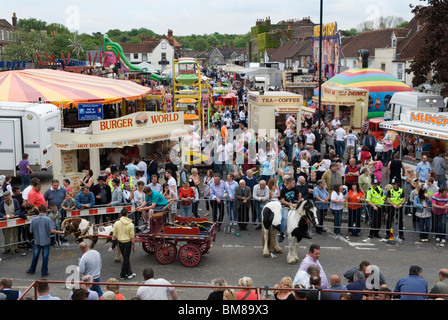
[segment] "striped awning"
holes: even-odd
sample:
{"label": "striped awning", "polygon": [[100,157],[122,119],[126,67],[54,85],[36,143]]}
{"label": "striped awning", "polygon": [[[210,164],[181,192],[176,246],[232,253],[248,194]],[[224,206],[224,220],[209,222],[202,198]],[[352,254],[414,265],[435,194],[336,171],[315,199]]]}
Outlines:
{"label": "striped awning", "polygon": [[40,100],[50,102],[62,107],[76,106],[80,103],[111,103],[120,102],[124,99],[130,101],[142,98],[151,92],[151,89],[127,80],[120,80],[80,74],[57,70],[45,69],[27,69],[23,70],[13,70],[0,72],[0,100],[4,101],[27,102],[35,102]]}

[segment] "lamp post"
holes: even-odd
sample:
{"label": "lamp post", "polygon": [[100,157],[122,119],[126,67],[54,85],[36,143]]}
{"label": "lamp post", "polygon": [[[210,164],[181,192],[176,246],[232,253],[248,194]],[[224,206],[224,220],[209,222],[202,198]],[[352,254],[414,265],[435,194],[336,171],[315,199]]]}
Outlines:
{"label": "lamp post", "polygon": [[318,132],[320,132],[321,128],[321,119],[323,110],[321,110],[322,106],[321,105],[322,96],[321,92],[322,86],[322,48],[323,26],[323,0],[320,0],[320,20],[319,41],[319,60],[318,64],[319,64],[318,78],[319,84],[318,109],[319,107],[318,120]]}

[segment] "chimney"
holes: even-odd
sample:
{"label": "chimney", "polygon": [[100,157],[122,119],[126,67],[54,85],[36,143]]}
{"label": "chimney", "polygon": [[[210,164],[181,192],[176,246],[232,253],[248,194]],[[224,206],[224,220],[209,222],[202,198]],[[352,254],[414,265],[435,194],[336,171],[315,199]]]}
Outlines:
{"label": "chimney", "polygon": [[169,29],[168,29],[168,37],[171,38],[173,37],[173,30]]}
{"label": "chimney", "polygon": [[17,27],[17,19],[15,11],[13,14],[12,21],[12,25],[13,27]]}
{"label": "chimney", "polygon": [[230,44],[230,48],[233,49],[234,49],[234,44],[232,41]]}
{"label": "chimney", "polygon": [[214,41],[212,45],[214,49],[215,48],[217,47],[217,43],[215,42]]}
{"label": "chimney", "polygon": [[369,51],[366,49],[361,49],[358,51],[359,63],[359,68],[368,68]]}

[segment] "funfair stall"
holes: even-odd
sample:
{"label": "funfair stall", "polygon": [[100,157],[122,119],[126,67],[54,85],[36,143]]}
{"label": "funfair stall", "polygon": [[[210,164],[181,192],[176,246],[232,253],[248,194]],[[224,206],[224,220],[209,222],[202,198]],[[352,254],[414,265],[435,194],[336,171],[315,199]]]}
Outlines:
{"label": "funfair stall", "polygon": [[59,132],[52,132],[53,160],[53,178],[61,180],[68,177],[76,187],[77,183],[83,176],[82,169],[87,168],[92,170],[95,176],[100,175],[110,165],[103,160],[111,152],[117,148],[133,147],[137,146],[141,155],[151,154],[157,152],[169,152],[182,136],[186,136],[192,130],[191,126],[184,126],[184,112],[161,113],[155,112],[139,112],[115,119],[93,121],[89,128],[72,132],[65,131]]}

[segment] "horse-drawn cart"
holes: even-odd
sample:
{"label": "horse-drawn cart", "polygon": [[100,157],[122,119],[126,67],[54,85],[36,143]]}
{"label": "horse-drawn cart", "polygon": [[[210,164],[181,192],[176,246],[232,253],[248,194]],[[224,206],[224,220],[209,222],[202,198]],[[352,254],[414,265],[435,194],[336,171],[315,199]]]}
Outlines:
{"label": "horse-drawn cart", "polygon": [[165,223],[165,212],[154,213],[149,222],[149,233],[137,233],[135,236],[136,242],[141,242],[143,250],[150,254],[155,254],[156,260],[162,264],[168,264],[173,262],[177,255],[180,261],[184,266],[191,267],[195,267],[200,263],[203,254],[207,253],[211,246],[211,242],[215,241],[218,228],[218,224],[209,221],[205,218],[195,218],[191,217],[187,218],[177,216],[174,223]]}

